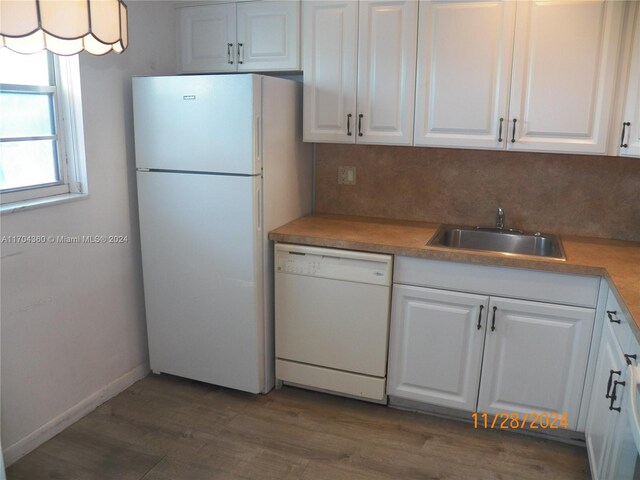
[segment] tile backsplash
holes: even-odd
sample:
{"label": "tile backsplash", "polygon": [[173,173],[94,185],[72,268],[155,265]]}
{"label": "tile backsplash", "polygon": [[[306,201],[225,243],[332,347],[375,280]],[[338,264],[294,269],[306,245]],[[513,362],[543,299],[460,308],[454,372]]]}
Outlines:
{"label": "tile backsplash", "polygon": [[[495,225],[496,209],[501,206],[505,211],[505,227],[534,231],[640,241],[640,159],[616,157],[452,149],[356,145],[316,144],[316,212],[469,225]],[[338,170],[340,166],[356,166],[356,185],[338,184]]]}

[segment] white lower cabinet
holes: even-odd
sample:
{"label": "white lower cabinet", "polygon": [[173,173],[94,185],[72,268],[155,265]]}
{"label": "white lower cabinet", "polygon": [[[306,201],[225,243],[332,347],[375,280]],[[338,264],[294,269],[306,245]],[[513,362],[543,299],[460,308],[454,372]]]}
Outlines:
{"label": "white lower cabinet", "polygon": [[589,406],[586,428],[586,441],[592,476],[595,479],[607,480],[612,479],[630,480],[640,477],[640,466],[636,467],[638,452],[631,431],[633,427],[631,407],[628,398],[631,388],[637,389],[628,375],[628,367],[637,365],[637,360],[640,354],[640,348],[611,291],[608,299]]}
{"label": "white lower cabinet", "polygon": [[[429,288],[438,282],[437,275],[425,274],[424,286],[403,284],[403,277],[416,284],[419,260],[412,262],[397,257],[391,319],[388,376],[388,393],[391,397],[472,412],[477,411],[493,414],[518,414],[520,419],[533,419],[531,413],[566,420],[562,427],[577,430],[595,314],[592,305],[574,306],[500,297],[490,294],[492,286],[500,294],[539,290],[533,282],[541,280],[539,273],[497,268],[464,266],[468,274],[461,286],[483,294],[457,292],[439,288]],[[570,282],[563,275],[547,274],[552,284],[557,276],[558,297],[576,295],[570,291]],[[493,285],[487,279],[500,270],[514,278],[513,282]],[[599,280],[594,277],[575,278],[579,281],[591,280],[594,306]],[[444,262],[430,262],[425,267],[439,268]],[[447,278],[447,270],[460,266],[442,267],[442,279]],[[483,278],[482,271],[486,268],[487,275]]]}
{"label": "white lower cabinet", "polygon": [[492,414],[498,414],[503,412],[518,413],[521,418],[532,413],[563,416],[566,412],[567,425],[569,429],[576,430],[595,315],[594,309],[501,298],[491,298],[484,352],[482,376],[479,393],[477,410]]}
{"label": "white lower cabinet", "polygon": [[392,319],[390,337],[390,355],[388,376],[389,394],[421,402],[473,411],[476,405],[484,341],[484,329],[489,298],[484,296],[395,284],[393,291]]}
{"label": "white lower cabinet", "polygon": [[623,366],[615,339],[608,330],[605,325],[599,351],[598,362],[595,374],[590,404],[589,415],[586,428],[586,440],[593,478],[602,478],[607,448],[611,442],[613,432],[615,425],[615,411],[609,410],[610,401],[609,396],[610,384],[609,379],[614,377],[611,372],[622,371]]}

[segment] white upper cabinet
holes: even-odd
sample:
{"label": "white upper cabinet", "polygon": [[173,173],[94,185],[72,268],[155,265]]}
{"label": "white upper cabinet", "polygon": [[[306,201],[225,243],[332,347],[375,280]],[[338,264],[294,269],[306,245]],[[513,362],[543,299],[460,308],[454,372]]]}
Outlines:
{"label": "white upper cabinet", "polygon": [[[595,154],[605,154],[607,147],[617,71],[624,3],[603,0],[505,1],[457,1],[436,0],[421,2],[418,44],[418,66],[415,125],[415,145],[421,145]],[[637,138],[637,130],[630,135]]]}
{"label": "white upper cabinet", "polygon": [[299,70],[300,66],[299,57],[299,28],[300,2],[289,0],[287,1],[269,1],[237,3],[237,33],[238,71],[293,70]]}
{"label": "white upper cabinet", "polygon": [[504,148],[505,142],[516,6],[516,2],[486,1],[429,1],[420,3],[420,18],[419,22],[415,130],[415,145],[448,146],[482,148]]}
{"label": "white upper cabinet", "polygon": [[514,48],[508,138],[508,149],[517,150],[605,154],[609,124],[614,95],[618,54],[625,3],[600,0],[571,1],[540,1],[518,2]]}
{"label": "white upper cabinet", "polygon": [[355,93],[356,86],[357,36],[357,2],[348,1],[304,1],[303,7],[302,29],[304,33],[303,52],[304,90],[303,135],[305,141],[320,142],[353,143],[355,139],[353,135],[356,100]]}
{"label": "white upper cabinet", "polygon": [[636,8],[635,15],[635,21],[633,27],[633,36],[628,79],[627,81],[623,117],[621,122],[618,126],[619,130],[614,129],[614,133],[619,132],[619,136],[615,139],[619,141],[619,154],[623,156],[631,156],[640,157],[640,8]]}
{"label": "white upper cabinet", "polygon": [[417,22],[417,2],[410,0],[363,0],[359,2],[351,1],[304,1],[303,8],[304,51],[303,56],[304,84],[304,141],[323,142],[411,145],[413,116]]}
{"label": "white upper cabinet", "polygon": [[217,4],[180,8],[179,13],[179,72],[184,73],[207,72],[231,72],[236,71],[235,56],[236,28],[236,9],[235,4]]}
{"label": "white upper cabinet", "polygon": [[413,126],[416,44],[418,3],[412,0],[402,1],[366,0],[359,3],[358,42],[357,121],[357,143],[399,145],[412,145]]}
{"label": "white upper cabinet", "polygon": [[186,73],[253,71],[291,71],[300,69],[299,50],[299,23],[300,1],[268,1],[263,1],[205,5],[179,8],[180,23],[179,36],[179,72]]}
{"label": "white upper cabinet", "polygon": [[637,26],[629,76],[625,120],[614,126],[613,114],[625,11],[637,11],[621,1],[593,0],[420,0],[303,1],[304,69],[305,94],[304,115],[304,141],[497,149],[564,153],[603,154],[612,148],[610,131],[616,129],[619,140],[624,122],[626,126],[621,154],[640,155],[640,61]]}

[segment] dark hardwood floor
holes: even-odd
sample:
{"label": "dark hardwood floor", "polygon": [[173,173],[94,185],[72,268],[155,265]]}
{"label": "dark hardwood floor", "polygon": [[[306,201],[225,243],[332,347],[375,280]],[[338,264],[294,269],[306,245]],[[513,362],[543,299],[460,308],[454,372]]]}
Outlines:
{"label": "dark hardwood floor", "polygon": [[165,375],[150,375],[103,405],[11,466],[6,473],[9,480],[75,479],[160,480],[241,479],[361,480],[460,479],[590,479],[586,452],[584,448],[506,432],[473,429],[472,424],[425,415],[401,411],[373,404],[287,387],[269,394],[256,396]]}

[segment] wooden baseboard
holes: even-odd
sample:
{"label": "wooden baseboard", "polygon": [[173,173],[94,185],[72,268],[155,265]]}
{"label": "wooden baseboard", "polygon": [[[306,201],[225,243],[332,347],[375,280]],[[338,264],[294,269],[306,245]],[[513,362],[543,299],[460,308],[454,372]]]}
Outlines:
{"label": "wooden baseboard", "polygon": [[113,381],[40,427],[25,437],[4,449],[4,455],[5,467],[9,466],[80,419],[106,401],[124,390],[148,374],[150,370],[148,363],[143,363]]}

